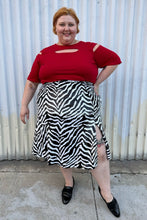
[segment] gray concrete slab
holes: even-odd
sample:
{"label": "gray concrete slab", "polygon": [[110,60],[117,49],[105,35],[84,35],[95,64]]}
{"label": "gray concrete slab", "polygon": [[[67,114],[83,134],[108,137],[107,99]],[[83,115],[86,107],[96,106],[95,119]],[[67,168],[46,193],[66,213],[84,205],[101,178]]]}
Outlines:
{"label": "gray concrete slab", "polygon": [[89,219],[96,220],[97,218],[95,208],[95,204],[93,190],[91,183],[91,178],[90,174],[82,174],[78,173],[74,175],[75,177],[76,183],[73,194],[73,197],[69,205],[63,205],[61,199],[61,190],[64,184],[63,177],[58,173],[11,173],[1,173],[0,176],[1,181],[0,188],[0,219],[3,220],[74,220],[82,220]]}
{"label": "gray concrete slab", "polygon": [[[116,175],[111,175],[111,187],[113,195],[114,195],[119,202],[120,209],[121,211],[121,215],[120,220],[146,220],[147,218],[147,177],[146,175],[138,174],[114,174]],[[95,181],[94,182],[95,189],[94,190],[96,200],[96,204],[98,216],[98,220],[112,220],[117,219],[113,217],[113,216],[106,207],[106,205],[99,194],[97,185]]]}
{"label": "gray concrete slab", "polygon": [[[71,202],[67,205],[63,205],[61,199],[61,191],[64,185],[64,181],[59,169],[57,166],[47,166],[46,162],[34,161],[2,161],[0,164],[0,220],[76,220],[109,220],[116,219],[109,211],[100,196],[98,191],[98,187],[96,183],[92,178],[90,173],[88,171],[73,169],[73,173],[76,183]],[[147,196],[147,161],[111,161],[111,184],[112,192],[119,202],[121,210],[121,215],[120,220],[147,220],[147,204],[146,200]]]}

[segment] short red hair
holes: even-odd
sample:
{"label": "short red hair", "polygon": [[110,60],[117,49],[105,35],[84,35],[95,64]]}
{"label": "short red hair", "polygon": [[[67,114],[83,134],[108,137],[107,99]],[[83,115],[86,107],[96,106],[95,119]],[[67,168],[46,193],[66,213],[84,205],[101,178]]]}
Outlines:
{"label": "short red hair", "polygon": [[54,14],[53,19],[53,31],[56,35],[57,34],[56,31],[56,25],[58,18],[64,15],[68,15],[72,16],[75,20],[77,25],[77,33],[79,33],[79,27],[78,29],[79,21],[79,20],[74,10],[71,8],[61,7],[63,8],[61,8]]}

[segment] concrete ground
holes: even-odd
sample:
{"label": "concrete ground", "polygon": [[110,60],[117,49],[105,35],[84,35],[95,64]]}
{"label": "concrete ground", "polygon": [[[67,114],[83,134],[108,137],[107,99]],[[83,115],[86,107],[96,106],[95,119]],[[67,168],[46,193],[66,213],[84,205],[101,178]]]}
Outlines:
{"label": "concrete ground", "polygon": [[[82,170],[73,169],[73,175],[75,178],[75,187],[73,193],[73,197],[71,201],[68,205],[63,205],[61,199],[61,191],[64,184],[64,180],[57,166],[47,166],[46,162],[36,161],[0,161],[0,220],[110,220],[117,219],[109,211],[100,196],[98,191],[98,187],[96,183],[92,178],[90,172]],[[121,213],[120,220],[147,220],[147,161],[111,161],[111,184],[112,192],[119,202]]]}

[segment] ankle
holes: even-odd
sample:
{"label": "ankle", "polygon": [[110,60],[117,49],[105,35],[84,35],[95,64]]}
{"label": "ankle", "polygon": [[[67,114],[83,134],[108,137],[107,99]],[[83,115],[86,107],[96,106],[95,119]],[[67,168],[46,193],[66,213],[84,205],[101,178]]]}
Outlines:
{"label": "ankle", "polygon": [[65,186],[68,186],[73,187],[73,176],[72,178],[65,181]]}
{"label": "ankle", "polygon": [[101,193],[103,197],[107,203],[111,202],[113,199],[113,197],[110,191],[107,191],[101,190]]}

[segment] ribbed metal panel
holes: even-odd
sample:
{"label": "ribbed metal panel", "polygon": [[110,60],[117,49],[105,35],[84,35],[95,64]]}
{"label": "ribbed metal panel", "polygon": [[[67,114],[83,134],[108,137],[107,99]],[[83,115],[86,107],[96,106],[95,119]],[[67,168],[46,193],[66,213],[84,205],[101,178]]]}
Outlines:
{"label": "ribbed metal panel", "polygon": [[36,55],[41,49],[57,42],[57,38],[52,31],[52,18],[57,9],[63,6],[74,8],[80,20],[80,32],[77,37],[79,40],[96,42],[117,52],[120,56],[122,60],[122,64],[117,69],[105,82],[100,85],[99,92],[102,97],[103,103],[103,120],[106,134],[111,146],[112,155],[113,159],[147,159],[147,94],[146,90],[147,86],[147,15],[147,0],[0,0],[0,102],[0,160],[5,159],[27,159],[31,158],[31,149],[35,123],[36,108],[35,107],[35,98],[31,101],[30,108],[31,116],[27,125],[23,125],[20,121],[19,116],[21,100],[26,79]]}

